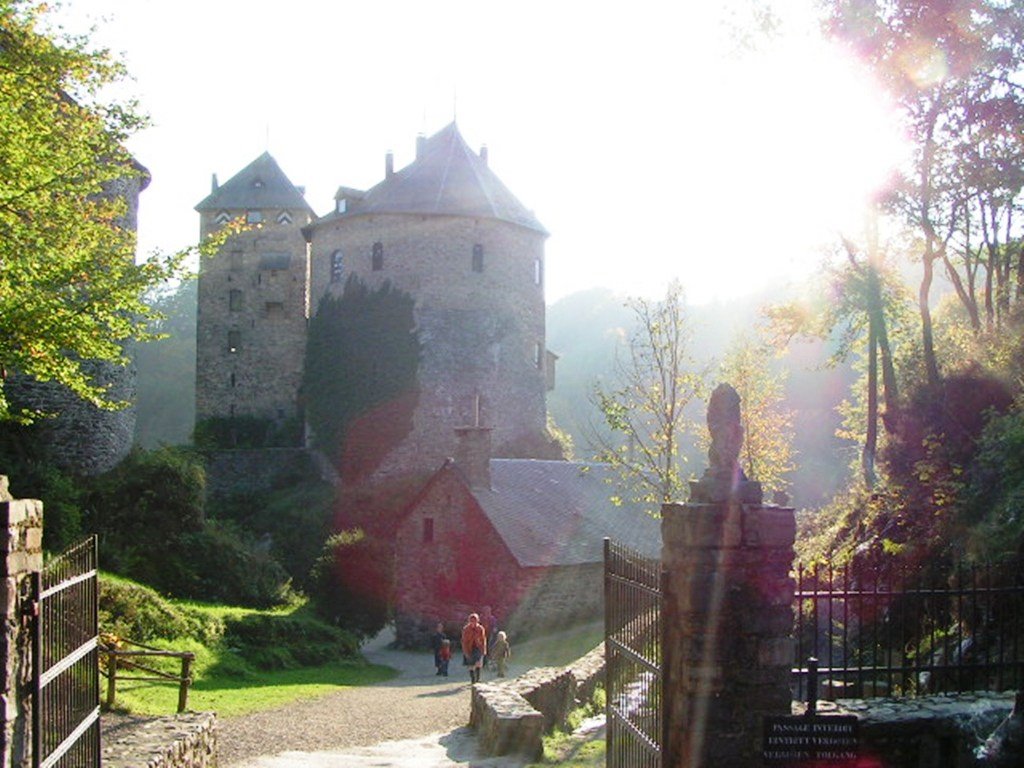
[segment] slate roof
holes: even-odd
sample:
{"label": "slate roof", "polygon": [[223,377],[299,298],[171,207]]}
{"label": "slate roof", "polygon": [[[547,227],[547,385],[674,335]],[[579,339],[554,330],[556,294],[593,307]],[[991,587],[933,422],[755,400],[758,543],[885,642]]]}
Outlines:
{"label": "slate roof", "polygon": [[521,203],[489,168],[486,162],[466,144],[456,124],[452,123],[425,140],[416,160],[364,193],[350,197],[347,210],[343,213],[334,212],[326,215],[313,224],[313,228],[322,223],[353,216],[392,213],[438,215],[451,215],[502,220],[548,234],[532,212]]}
{"label": "slate roof", "polygon": [[643,506],[624,501],[621,506],[614,505],[608,498],[615,493],[615,486],[606,481],[615,478],[610,468],[603,464],[523,459],[492,459],[490,463],[491,489],[472,489],[473,495],[496,530],[522,567],[594,563],[603,560],[603,538],[607,536],[650,557],[660,557],[661,542],[660,521],[646,512]]}
{"label": "slate roof", "polygon": [[265,152],[226,182],[222,184],[195,207],[197,211],[219,210],[300,209],[312,211],[301,192],[286,176],[269,152]]}

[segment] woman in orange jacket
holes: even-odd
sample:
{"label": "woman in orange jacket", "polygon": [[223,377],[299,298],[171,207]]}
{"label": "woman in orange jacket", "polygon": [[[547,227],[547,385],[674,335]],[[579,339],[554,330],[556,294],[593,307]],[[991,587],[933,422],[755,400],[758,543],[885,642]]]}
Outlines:
{"label": "woman in orange jacket", "polygon": [[469,615],[467,624],[463,628],[461,638],[463,653],[463,664],[469,667],[471,683],[476,683],[480,681],[480,674],[484,658],[487,653],[487,645],[486,630],[480,622],[478,614],[474,613]]}

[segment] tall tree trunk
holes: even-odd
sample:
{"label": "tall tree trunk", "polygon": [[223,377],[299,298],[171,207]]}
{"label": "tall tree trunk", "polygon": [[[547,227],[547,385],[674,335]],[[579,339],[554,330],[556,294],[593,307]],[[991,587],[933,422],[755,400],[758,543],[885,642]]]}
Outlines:
{"label": "tall tree trunk", "polygon": [[936,388],[940,382],[940,378],[934,344],[933,326],[929,304],[929,295],[934,275],[934,262],[936,257],[932,251],[933,246],[929,241],[923,259],[923,274],[919,289],[918,299],[919,309],[922,325],[922,334],[923,352],[928,384]]}
{"label": "tall tree trunk", "polygon": [[875,465],[877,450],[878,400],[878,358],[876,324],[873,315],[869,320],[868,359],[867,404],[867,418],[865,442],[862,454],[862,469],[865,486],[870,490],[874,487],[876,480]]}

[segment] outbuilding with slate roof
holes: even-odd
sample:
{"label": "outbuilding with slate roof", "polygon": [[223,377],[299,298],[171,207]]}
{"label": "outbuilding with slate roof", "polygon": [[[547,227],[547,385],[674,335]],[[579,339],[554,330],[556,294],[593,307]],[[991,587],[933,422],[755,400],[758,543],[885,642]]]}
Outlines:
{"label": "outbuilding with slate roof", "polygon": [[410,647],[420,647],[439,620],[456,627],[471,612],[480,612],[488,605],[498,617],[500,627],[520,637],[531,632],[595,620],[603,616],[603,538],[608,537],[653,558],[660,555],[660,523],[639,504],[612,504],[614,474],[606,464],[502,458],[482,462],[472,449],[444,463],[410,504],[396,535],[395,597],[396,627],[399,642]]}

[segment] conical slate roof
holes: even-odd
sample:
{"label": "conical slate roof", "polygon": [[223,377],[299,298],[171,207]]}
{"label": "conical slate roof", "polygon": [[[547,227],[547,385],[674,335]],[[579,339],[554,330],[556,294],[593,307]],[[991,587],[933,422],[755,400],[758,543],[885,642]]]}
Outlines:
{"label": "conical slate roof", "polygon": [[390,176],[365,193],[360,199],[351,199],[345,212],[326,215],[320,222],[353,216],[390,213],[405,213],[435,215],[451,215],[502,220],[547,234],[544,228],[532,213],[518,200],[489,168],[486,162],[467,145],[456,125],[452,123],[424,141],[414,162]]}
{"label": "conical slate roof", "polygon": [[255,209],[304,209],[312,212],[302,193],[286,176],[269,152],[264,152],[255,160],[215,190],[195,207],[196,211]]}

